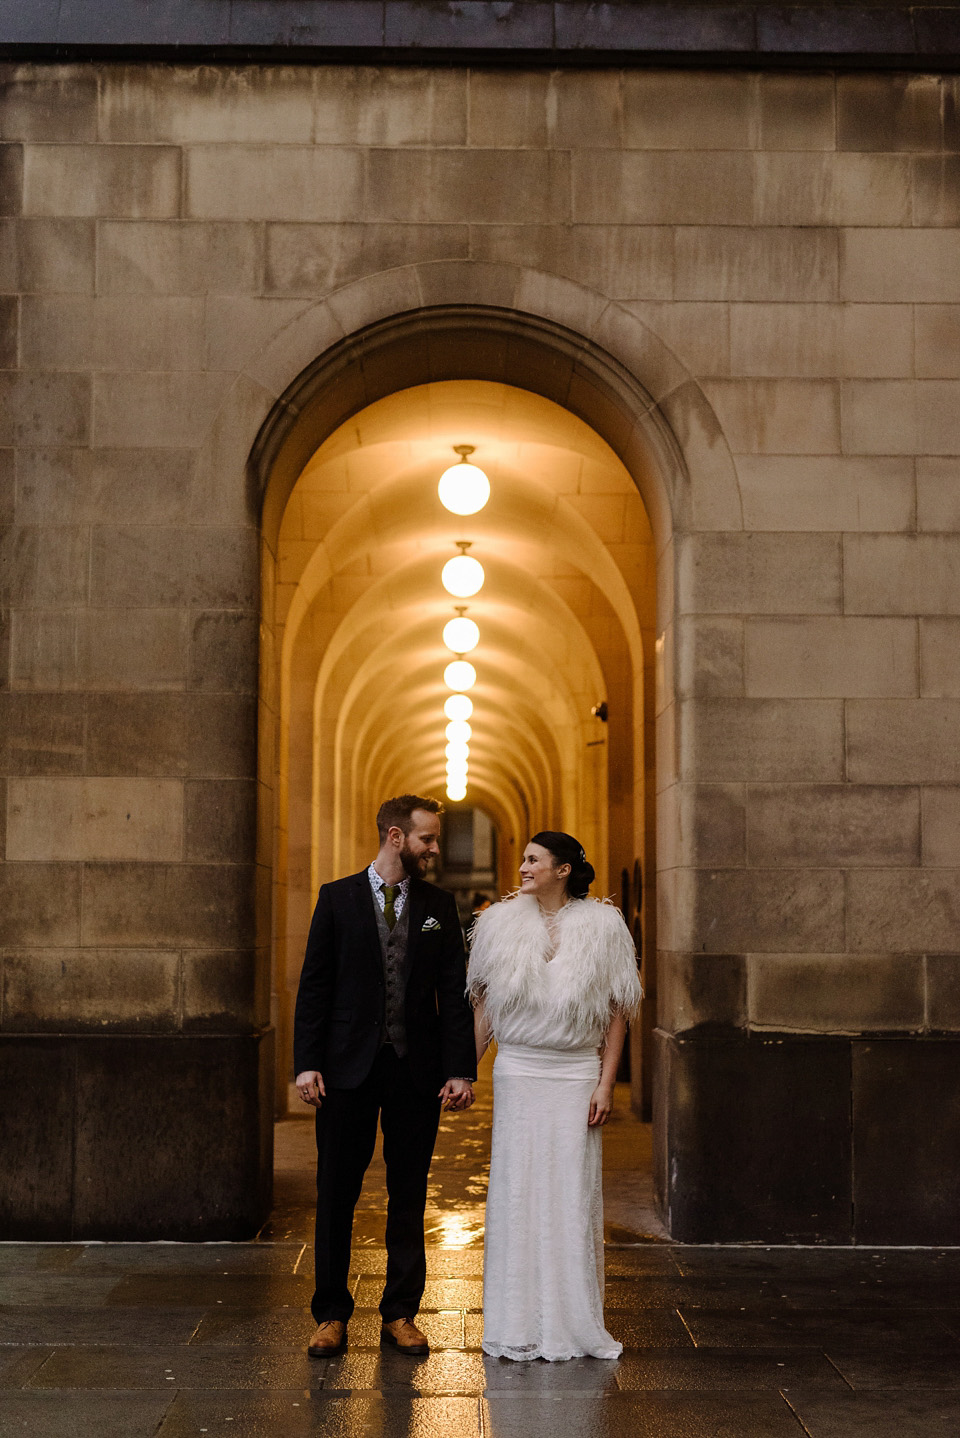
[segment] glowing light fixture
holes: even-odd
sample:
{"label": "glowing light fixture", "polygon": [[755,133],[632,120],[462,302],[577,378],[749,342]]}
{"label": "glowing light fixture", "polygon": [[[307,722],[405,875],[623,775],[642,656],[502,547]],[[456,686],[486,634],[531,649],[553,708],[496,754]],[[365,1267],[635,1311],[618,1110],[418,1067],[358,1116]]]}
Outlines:
{"label": "glowing light fixture", "polygon": [[459,613],[457,618],[448,621],[444,627],[442,636],[444,644],[454,653],[458,655],[470,652],[477,646],[480,636],[479,628],[474,621]]}
{"label": "glowing light fixture", "polygon": [[459,802],[466,798],[467,790],[467,786],[465,782],[461,783],[457,782],[449,781],[446,788],[446,794],[448,799],[454,802]]}
{"label": "glowing light fixture", "polygon": [[461,720],[452,720],[446,725],[445,736],[448,741],[462,743],[468,743],[472,735],[472,730],[470,724]]}
{"label": "glowing light fixture", "polygon": [[444,670],[443,677],[446,687],[454,691],[463,691],[471,689],[476,683],[477,675],[474,667],[469,661],[457,659],[448,664]]}
{"label": "glowing light fixture", "polygon": [[490,484],[486,475],[479,467],[469,463],[467,457],[474,452],[474,445],[455,445],[453,451],[461,456],[461,461],[445,470],[438,483],[438,494],[442,504],[451,512],[460,515],[474,514],[484,507],[490,496]]}
{"label": "glowing light fixture", "polygon": [[[468,696],[461,694],[451,694],[444,703],[444,714],[448,720],[462,722],[470,719],[473,713],[473,702]],[[452,737],[448,733],[447,737]]]}
{"label": "glowing light fixture", "polygon": [[461,762],[466,763],[469,757],[469,746],[465,743],[448,742],[445,748],[445,755],[448,762],[453,763]]}
{"label": "glowing light fixture", "polygon": [[460,555],[447,561],[441,572],[441,581],[448,593],[457,598],[469,598],[477,594],[484,584],[485,574],[481,563],[468,555],[466,551],[470,546],[470,541],[458,541],[457,546],[462,550]]}

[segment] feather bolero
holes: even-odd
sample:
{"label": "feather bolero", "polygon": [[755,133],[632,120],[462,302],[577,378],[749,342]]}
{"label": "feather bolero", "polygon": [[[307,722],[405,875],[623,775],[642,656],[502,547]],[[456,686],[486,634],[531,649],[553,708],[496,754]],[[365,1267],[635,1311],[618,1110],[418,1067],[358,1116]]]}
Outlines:
{"label": "feather bolero", "polygon": [[[606,1031],[612,1013],[634,1014],[643,995],[633,941],[619,909],[611,903],[588,898],[570,900],[559,912],[554,929],[557,947],[551,958],[551,938],[535,896],[516,893],[481,913],[473,927],[467,993],[475,1003],[482,998],[494,1031],[503,1018],[524,1008],[554,1009],[558,1017],[573,1022],[579,1028]],[[548,961],[552,972],[548,983]]]}

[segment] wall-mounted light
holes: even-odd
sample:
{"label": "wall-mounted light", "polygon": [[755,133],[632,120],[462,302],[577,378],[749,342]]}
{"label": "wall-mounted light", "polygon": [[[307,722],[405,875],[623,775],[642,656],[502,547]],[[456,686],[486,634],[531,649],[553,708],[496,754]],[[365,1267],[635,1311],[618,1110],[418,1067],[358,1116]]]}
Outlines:
{"label": "wall-mounted light", "polygon": [[470,598],[477,594],[484,584],[485,575],[482,563],[465,553],[471,546],[471,541],[458,541],[457,546],[462,552],[445,563],[441,572],[441,581],[448,593],[457,598]]}
{"label": "wall-mounted light", "polygon": [[591,714],[603,723],[608,723],[609,714],[607,702],[604,700],[592,707]]}
{"label": "wall-mounted light", "polygon": [[438,494],[441,502],[450,512],[460,515],[469,515],[478,512],[489,500],[491,489],[487,476],[479,467],[468,462],[467,458],[476,448],[471,445],[455,445],[453,451],[461,456],[461,461],[444,471],[438,485]]}

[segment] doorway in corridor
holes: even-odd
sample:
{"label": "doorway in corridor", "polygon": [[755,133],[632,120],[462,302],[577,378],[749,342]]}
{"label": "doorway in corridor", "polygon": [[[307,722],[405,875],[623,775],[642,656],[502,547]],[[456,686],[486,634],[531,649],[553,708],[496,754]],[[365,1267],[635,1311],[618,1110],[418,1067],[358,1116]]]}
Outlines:
{"label": "doorway in corridor", "polygon": [[[278,1060],[277,1113],[288,1111],[291,1014],[317,886],[366,865],[375,849],[374,814],[383,796],[408,791],[435,793],[446,803],[448,833],[438,878],[456,891],[466,918],[475,890],[504,893],[516,886],[519,855],[537,828],[562,828],[580,837],[598,873],[593,892],[623,906],[643,952],[646,986],[654,990],[654,658],[656,615],[656,548],[648,514],[633,477],[600,432],[572,410],[530,387],[487,378],[458,377],[395,387],[332,425],[299,418],[273,450],[264,521],[261,759],[265,818],[272,815],[272,972]],[[465,656],[475,671],[471,700],[468,771],[464,798],[446,798],[446,669],[457,652],[444,643],[444,626],[460,613],[476,623],[480,639]],[[474,514],[453,514],[438,497],[438,481],[465,444],[490,481],[490,499]],[[444,564],[464,552],[483,566],[483,586],[467,597],[450,594],[442,582]],[[634,1104],[649,1110],[649,1055],[639,1027],[632,1040]]]}

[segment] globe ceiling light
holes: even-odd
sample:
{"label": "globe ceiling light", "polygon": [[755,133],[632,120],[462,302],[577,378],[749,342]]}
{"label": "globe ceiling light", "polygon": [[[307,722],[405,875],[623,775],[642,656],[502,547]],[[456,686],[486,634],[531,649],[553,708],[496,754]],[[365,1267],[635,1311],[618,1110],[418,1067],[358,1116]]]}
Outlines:
{"label": "globe ceiling light", "polygon": [[451,662],[445,667],[443,675],[444,683],[448,689],[461,692],[470,689],[475,685],[477,677],[475,667],[468,661],[459,659]]}
{"label": "globe ceiling light", "polygon": [[462,743],[468,743],[472,736],[472,728],[468,722],[461,720],[452,720],[446,725],[445,736],[448,741]]}
{"label": "globe ceiling light", "polygon": [[445,754],[447,761],[452,763],[459,762],[466,763],[469,757],[469,746],[465,743],[448,742],[445,748]]}
{"label": "globe ceiling light", "polygon": [[470,652],[477,646],[480,636],[479,629],[475,622],[461,614],[457,617],[448,621],[444,627],[442,636],[444,644],[454,653],[458,655]]}
{"label": "globe ceiling light", "polygon": [[490,498],[490,483],[482,469],[468,462],[467,456],[474,452],[474,446],[466,445],[453,446],[455,453],[461,454],[461,461],[444,471],[438,485],[438,494],[441,502],[450,512],[460,515],[471,515],[483,508]]}
{"label": "globe ceiling light", "polygon": [[462,552],[460,555],[447,561],[441,570],[441,581],[447,592],[456,598],[470,598],[477,594],[484,584],[485,574],[482,563]]}
{"label": "globe ceiling light", "polygon": [[466,798],[467,790],[466,782],[460,783],[455,783],[451,781],[447,783],[446,791],[446,795],[449,800],[453,802],[460,802]]}
{"label": "globe ceiling light", "polygon": [[467,788],[468,780],[468,771],[465,769],[451,769],[447,771],[446,778],[447,783],[459,787]]}
{"label": "globe ceiling light", "polygon": [[448,720],[463,722],[469,720],[473,713],[473,702],[469,697],[463,694],[451,694],[444,702],[444,715]]}

